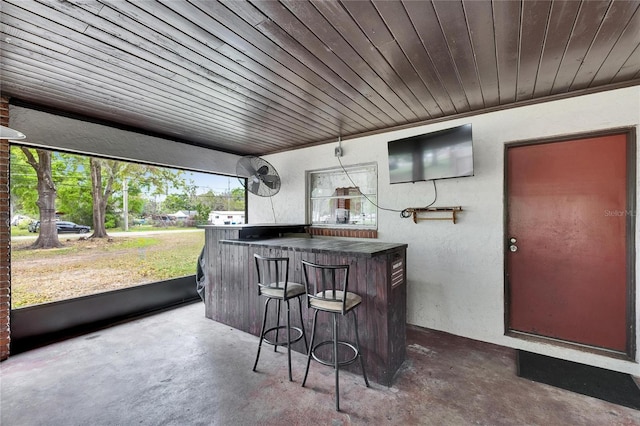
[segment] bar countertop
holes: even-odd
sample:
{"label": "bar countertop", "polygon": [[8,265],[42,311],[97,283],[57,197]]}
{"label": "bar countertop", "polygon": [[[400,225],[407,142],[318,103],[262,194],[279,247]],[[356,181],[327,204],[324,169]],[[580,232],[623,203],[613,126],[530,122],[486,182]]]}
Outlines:
{"label": "bar countertop", "polygon": [[362,257],[371,257],[379,255],[402,248],[407,248],[408,244],[382,242],[356,241],[333,239],[286,237],[284,238],[277,238],[257,240],[220,240],[220,244],[227,244],[253,246],[266,247],[280,249],[296,250],[319,253],[332,253],[339,252],[345,254]]}

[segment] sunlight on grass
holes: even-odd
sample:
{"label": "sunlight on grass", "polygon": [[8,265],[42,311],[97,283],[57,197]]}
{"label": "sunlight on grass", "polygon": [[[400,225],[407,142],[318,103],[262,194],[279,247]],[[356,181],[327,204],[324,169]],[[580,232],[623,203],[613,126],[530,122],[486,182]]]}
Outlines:
{"label": "sunlight on grass", "polygon": [[33,241],[17,241],[12,244],[12,308],[16,308],[65,299],[195,274],[198,256],[204,244],[204,231],[200,232],[165,232],[148,236],[138,236],[134,234],[106,239],[92,239],[60,241],[66,246],[58,249],[34,250],[25,248]]}
{"label": "sunlight on grass", "polygon": [[24,260],[36,258],[41,259],[50,258],[54,258],[79,252],[79,248],[74,246],[64,246],[59,248],[45,249],[31,249],[27,248],[34,242],[30,241],[28,242],[12,243],[11,258],[12,261]]}
{"label": "sunlight on grass", "polygon": [[40,294],[36,294],[28,292],[23,289],[19,288],[16,289],[12,288],[12,308],[17,308],[50,302],[53,301],[48,297]]}
{"label": "sunlight on grass", "polygon": [[21,236],[32,236],[37,234],[30,233],[27,228],[23,228],[12,226],[11,229],[11,235],[12,237]]}
{"label": "sunlight on grass", "polygon": [[134,248],[142,248],[152,246],[157,244],[160,242],[158,238],[142,237],[137,237],[137,238],[118,241],[113,245],[108,248],[111,250]]}

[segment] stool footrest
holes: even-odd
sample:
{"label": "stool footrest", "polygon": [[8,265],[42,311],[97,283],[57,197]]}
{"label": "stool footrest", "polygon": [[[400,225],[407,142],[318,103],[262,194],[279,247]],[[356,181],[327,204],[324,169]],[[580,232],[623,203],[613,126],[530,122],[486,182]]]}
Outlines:
{"label": "stool footrest", "polygon": [[[311,354],[314,360],[322,364],[329,366],[335,366],[335,362],[331,360],[326,360],[321,358],[317,356],[315,352],[319,347],[329,345],[333,346],[334,342],[332,340],[328,340],[319,343],[315,345],[311,350]],[[359,353],[356,347],[352,343],[342,341],[338,341],[337,344],[343,346],[350,348],[353,352],[353,357],[342,361],[339,361],[338,364],[340,366],[348,365],[356,361]]]}
{"label": "stool footrest", "polygon": [[[287,346],[288,344],[285,335],[285,340],[281,341],[274,341],[270,340],[266,337],[268,333],[272,332],[276,330],[283,330],[286,334],[286,325],[276,327],[272,327],[266,330],[263,335],[263,342],[275,346]],[[302,339],[303,335],[303,330],[299,327],[290,327],[290,331],[295,331],[299,334],[295,337],[290,339],[290,344],[293,344],[298,341]]]}

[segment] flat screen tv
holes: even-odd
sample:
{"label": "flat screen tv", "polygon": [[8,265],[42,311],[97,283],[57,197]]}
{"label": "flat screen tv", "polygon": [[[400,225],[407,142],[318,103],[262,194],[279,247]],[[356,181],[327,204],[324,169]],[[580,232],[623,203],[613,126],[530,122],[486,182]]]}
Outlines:
{"label": "flat screen tv", "polygon": [[470,123],[461,126],[388,142],[388,157],[390,180],[391,184],[469,176],[473,176],[473,158],[472,127]]}

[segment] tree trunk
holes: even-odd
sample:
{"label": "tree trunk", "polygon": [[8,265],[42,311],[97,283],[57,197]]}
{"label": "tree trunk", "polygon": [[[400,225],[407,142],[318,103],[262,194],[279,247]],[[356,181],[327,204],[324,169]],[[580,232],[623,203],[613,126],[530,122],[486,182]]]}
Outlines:
{"label": "tree trunk", "polygon": [[93,227],[94,231],[90,238],[104,238],[108,237],[105,225],[106,207],[108,196],[106,198],[102,187],[102,162],[98,159],[91,158],[90,163],[92,186],[93,210]]}
{"label": "tree trunk", "polygon": [[55,207],[56,195],[56,189],[52,179],[51,168],[51,152],[43,150],[35,149],[39,159],[37,161],[28,148],[20,147],[27,158],[27,162],[33,167],[37,174],[38,182],[37,184],[38,196],[37,204],[39,208],[40,218],[40,226],[39,235],[35,242],[31,245],[31,248],[54,248],[62,246],[58,238],[56,223],[56,211]]}

